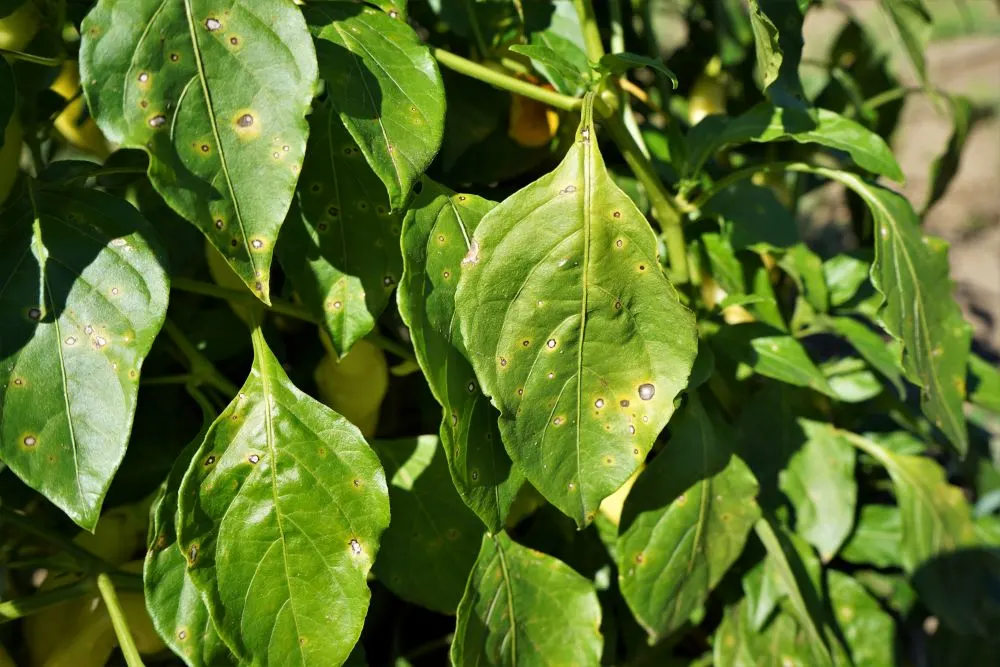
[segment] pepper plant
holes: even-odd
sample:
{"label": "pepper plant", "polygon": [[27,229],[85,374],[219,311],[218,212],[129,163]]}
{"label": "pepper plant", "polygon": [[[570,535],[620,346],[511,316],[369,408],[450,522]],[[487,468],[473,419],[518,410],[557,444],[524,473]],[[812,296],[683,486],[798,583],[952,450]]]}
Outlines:
{"label": "pepper plant", "polygon": [[[968,101],[939,94],[927,80],[921,41],[930,17],[922,0],[882,0],[885,17],[921,87],[901,86],[866,28],[849,18],[823,59],[803,58],[802,30],[811,0],[488,0],[305,0],[2,0],[0,46],[0,468],[0,639],[23,665],[355,665],[966,665],[990,658],[1000,621],[996,452],[1000,375],[988,359],[971,352],[971,332],[951,291],[946,244],[922,233],[921,215],[948,189],[974,114]],[[903,174],[886,141],[908,94],[929,95],[954,119],[955,134],[931,170],[930,196],[916,206],[897,191]],[[851,214],[834,233],[818,233],[816,200],[833,189]]]}

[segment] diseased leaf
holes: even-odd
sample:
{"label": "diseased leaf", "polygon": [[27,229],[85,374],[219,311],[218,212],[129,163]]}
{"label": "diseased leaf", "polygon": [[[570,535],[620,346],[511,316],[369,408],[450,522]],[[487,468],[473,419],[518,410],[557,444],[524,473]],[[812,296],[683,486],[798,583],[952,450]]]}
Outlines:
{"label": "diseased leaf", "polygon": [[749,0],[749,16],[754,35],[757,63],[764,90],[777,106],[789,108],[805,108],[805,94],[798,74],[803,45],[802,27],[803,23],[803,12],[799,9],[798,0]]}
{"label": "diseased leaf", "polygon": [[5,208],[0,234],[0,378],[0,459],[19,477],[88,530],[95,528],[105,493],[124,456],[134,416],[141,367],[164,320],[169,295],[163,254],[148,222],[126,201],[93,189],[32,190],[29,195]]}
{"label": "diseased leaf", "polygon": [[81,80],[92,114],[108,139],[124,146],[144,149],[149,156],[149,178],[155,188],[175,211],[198,227],[257,296],[269,304],[269,275],[274,244],[289,207],[305,151],[308,128],[305,117],[317,85],[316,56],[299,9],[285,0],[236,0],[223,6],[204,0],[101,0],[83,21],[80,58]]}
{"label": "diseased leaf", "polygon": [[883,337],[855,319],[847,317],[833,317],[828,320],[831,327],[837,334],[845,338],[871,366],[888,379],[896,389],[900,397],[906,396],[901,374],[902,370],[897,348],[883,339]]}
{"label": "diseased leaf", "polygon": [[799,422],[807,439],[790,459],[787,466],[779,475],[779,486],[789,499],[795,511],[795,531],[817,548],[823,561],[830,562],[853,528],[857,493],[857,482],[855,478],[855,453],[851,444],[839,437],[825,424],[799,418]]}
{"label": "diseased leaf", "polygon": [[1000,371],[995,364],[992,364],[976,354],[969,354],[968,373],[970,378],[969,387],[970,391],[969,400],[973,403],[1000,414]]}
{"label": "diseased leaf", "polygon": [[477,517],[468,509],[455,491],[437,436],[422,436],[418,438],[375,442],[375,448],[381,459],[389,482],[389,494],[392,522],[381,538],[381,554],[374,567],[375,574],[391,591],[403,599],[445,614],[455,613],[479,550],[483,528]]}
{"label": "diseased leaf", "polygon": [[592,583],[555,558],[519,545],[502,532],[494,536],[484,535],[481,548],[459,608],[454,638],[451,645],[451,658],[454,665],[518,666],[523,667],[598,665],[604,641],[600,633],[601,609]]}
{"label": "diseased leaf", "polygon": [[154,626],[169,648],[182,658],[189,667],[211,667],[234,664],[232,655],[216,631],[201,595],[187,571],[187,562],[177,542],[175,519],[178,508],[178,493],[184,475],[204,436],[204,431],[177,458],[161,492],[151,509],[150,542],[144,565],[143,578],[146,603]]}
{"label": "diseased leaf", "polygon": [[901,567],[900,557],[902,534],[901,514],[897,507],[881,505],[865,505],[861,509],[855,530],[841,550],[839,556],[849,562],[860,565],[867,564],[880,568]]}
{"label": "diseased leaf", "polygon": [[951,182],[957,174],[960,164],[961,156],[972,125],[972,104],[967,98],[959,96],[950,96],[949,100],[952,117],[952,133],[944,152],[933,161],[930,170],[928,196],[923,208],[926,213],[946,192]]}
{"label": "diseased leaf", "polygon": [[400,214],[392,211],[383,185],[365,161],[357,145],[328,104],[320,104],[310,118],[311,135],[297,198],[279,239],[277,252],[283,268],[303,302],[322,321],[338,355],[346,355],[355,343],[373,330],[377,318],[383,311],[402,272],[402,263],[399,246]]}
{"label": "diseased leaf", "polygon": [[416,355],[433,394],[442,406],[441,441],[457,491],[493,534],[500,530],[525,477],[512,464],[503,446],[497,424],[498,414],[478,388],[472,367],[466,359],[455,311],[454,295],[463,267],[462,259],[469,251],[472,236],[483,216],[495,206],[493,202],[471,195],[455,194],[424,176],[404,221],[403,246],[405,268],[398,295],[399,310],[410,331]]}
{"label": "diseased leaf", "polygon": [[201,592],[217,630],[242,664],[329,665],[346,661],[360,634],[370,596],[366,578],[379,547],[379,538],[389,523],[388,495],[382,466],[355,426],[294,387],[256,329],[254,336],[254,363],[250,377],[234,399],[213,424],[181,483],[178,536],[191,578]]}
{"label": "diseased leaf", "polygon": [[638,478],[627,498],[623,512],[622,533],[617,542],[619,585],[622,594],[639,623],[647,630],[651,643],[677,630],[707,599],[709,594],[743,550],[749,533],[761,513],[755,501],[757,483],[749,469],[731,450],[732,434],[718,415],[709,416],[695,393],[690,393],[686,408],[673,426],[670,442]]}
{"label": "diseased leaf", "polygon": [[748,365],[755,372],[793,385],[811,388],[836,398],[836,394],[829,385],[825,376],[809,357],[804,347],[793,337],[761,323],[752,322],[726,326],[711,337],[716,353]]}
{"label": "diseased leaf", "polygon": [[344,2],[310,3],[302,8],[315,40],[320,73],[327,85],[329,101],[373,170],[383,182],[394,210],[402,207],[416,181],[431,162],[441,145],[444,129],[445,100],[443,83],[435,61],[428,49],[404,20],[360,4]]}
{"label": "diseased leaf", "polygon": [[871,172],[902,182],[903,174],[889,147],[881,137],[857,123],[831,111],[819,108],[809,115],[761,103],[738,117],[710,116],[691,129],[687,138],[689,156],[684,174],[689,177],[698,173],[708,158],[725,145],[748,142],[795,141],[802,144],[815,143],[848,153],[857,165]]}
{"label": "diseased leaf", "polygon": [[537,71],[542,74],[557,91],[566,95],[576,96],[586,90],[587,82],[586,75],[588,70],[585,56],[582,63],[571,61],[564,52],[560,52],[544,42],[560,39],[557,35],[548,36],[548,40],[537,35],[531,39],[535,43],[524,45],[516,44],[509,47],[510,51],[523,55],[529,58]]}
{"label": "diseased leaf", "polygon": [[857,193],[870,208],[875,224],[875,260],[871,270],[871,281],[883,298],[878,317],[883,328],[903,344],[903,367],[908,379],[921,387],[921,406],[925,414],[948,438],[961,454],[968,450],[968,437],[962,409],[965,392],[965,368],[970,347],[971,331],[953,297],[945,243],[922,236],[917,217],[907,200],[894,192],[869,184],[853,174],[822,169],[824,174],[842,182]]}
{"label": "diseased leaf", "polygon": [[891,639],[897,635],[894,619],[883,610],[877,600],[871,597],[862,585],[856,582],[851,576],[831,569],[827,575],[829,602],[854,665],[869,667],[892,667],[897,664],[894,658],[894,648]]}
{"label": "diseased leaf", "polygon": [[479,381],[501,413],[500,428],[508,453],[536,488],[558,508],[584,526],[592,520],[601,501],[622,485],[637,468],[673,412],[673,399],[685,385],[696,354],[695,322],[660,269],[653,232],[627,195],[615,186],[605,170],[594,135],[592,97],[588,97],[574,144],[556,170],[508,198],[483,218],[473,238],[456,295],[456,308],[464,341]]}
{"label": "diseased leaf", "polygon": [[884,445],[869,438],[848,434],[849,441],[875,459],[889,472],[900,511],[902,528],[901,559],[903,568],[910,573],[927,561],[944,553],[956,550],[975,541],[975,535],[970,508],[961,489],[946,483],[943,469],[933,460],[922,456],[899,454]]}

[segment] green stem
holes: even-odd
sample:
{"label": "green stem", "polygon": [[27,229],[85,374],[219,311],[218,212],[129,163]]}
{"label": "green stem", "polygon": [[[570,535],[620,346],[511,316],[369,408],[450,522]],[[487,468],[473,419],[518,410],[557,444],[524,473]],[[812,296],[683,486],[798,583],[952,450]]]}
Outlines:
{"label": "green stem", "polygon": [[192,375],[217,389],[229,397],[235,396],[239,391],[238,387],[221,374],[211,361],[204,357],[176,324],[168,318],[164,323],[163,330],[188,361]]}
{"label": "green stem", "polygon": [[439,48],[432,48],[432,53],[440,64],[456,72],[476,79],[500,89],[515,93],[565,111],[578,111],[582,106],[582,99],[570,97],[499,72],[457,55]]}
{"label": "green stem", "polygon": [[0,48],[0,55],[6,56],[16,60],[19,60],[35,64],[52,67],[58,67],[62,65],[64,59],[50,57],[40,56],[15,50]]}
{"label": "green stem", "polygon": [[48,542],[70,556],[91,571],[110,571],[115,569],[112,564],[80,546],[60,533],[55,532],[42,525],[37,521],[29,518],[5,506],[0,505],[0,523],[8,523],[29,534]]}
{"label": "green stem", "polygon": [[129,627],[128,621],[122,609],[113,583],[106,573],[100,573],[97,578],[97,585],[105,604],[117,637],[121,651],[128,667],[145,667]]}
{"label": "green stem", "polygon": [[12,621],[41,612],[49,608],[70,600],[78,599],[93,592],[95,587],[93,578],[86,578],[71,584],[21,598],[0,603],[0,624]]}
{"label": "green stem", "polygon": [[589,60],[595,63],[599,62],[605,53],[594,11],[590,0],[574,0],[574,4],[582,29],[587,56]]}
{"label": "green stem", "polygon": [[683,231],[681,214],[650,161],[646,159],[636,141],[628,131],[620,114],[609,110],[604,119],[605,126],[632,171],[645,188],[653,210],[653,216],[661,226],[667,248],[672,280],[677,283],[687,283],[689,279],[686,244]]}
{"label": "green stem", "polygon": [[[263,306],[256,296],[246,290],[236,290],[213,284],[182,277],[173,277],[171,281],[171,286],[179,290],[228,301],[246,302],[251,304]],[[277,298],[271,298],[271,306],[264,306],[274,312],[314,324],[321,325],[322,321],[301,305]],[[405,346],[373,330],[365,338],[382,349],[408,361],[415,361],[415,357],[412,351]]]}
{"label": "green stem", "polygon": [[621,0],[610,0],[609,4],[610,12],[610,23],[611,27],[610,48],[610,53],[621,53],[625,51],[625,40],[622,19]]}

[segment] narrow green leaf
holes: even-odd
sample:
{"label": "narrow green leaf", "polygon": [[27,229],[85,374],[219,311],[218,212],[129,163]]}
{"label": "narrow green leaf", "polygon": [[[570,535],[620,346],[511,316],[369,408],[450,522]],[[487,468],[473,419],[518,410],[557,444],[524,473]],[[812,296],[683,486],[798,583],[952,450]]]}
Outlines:
{"label": "narrow green leaf", "polygon": [[401,209],[415,183],[439,150],[444,132],[445,99],[443,83],[435,61],[428,48],[404,20],[363,5],[345,2],[310,3],[302,8],[315,39],[320,74],[326,82],[330,102],[372,168],[386,186],[392,209]]}
{"label": "narrow green leaf", "polygon": [[901,43],[922,85],[926,88],[931,85],[928,77],[924,52],[931,30],[932,17],[924,5],[922,0],[880,0],[880,5],[886,12],[890,25],[895,31],[895,35]]}
{"label": "narrow green leaf", "polygon": [[600,61],[600,69],[613,74],[620,75],[631,69],[642,67],[648,67],[666,77],[671,83],[673,88],[677,88],[678,80],[675,74],[669,69],[664,64],[660,59],[628,52],[605,54]]}
{"label": "narrow green leaf", "polygon": [[708,257],[710,270],[715,281],[730,295],[744,295],[746,291],[742,265],[736,256],[733,248],[728,241],[719,234],[713,233],[705,233],[700,236],[700,240]]}
{"label": "narrow green leaf", "polygon": [[854,665],[868,667],[892,667],[897,664],[892,639],[897,634],[894,620],[864,588],[850,576],[838,571],[830,570],[827,576],[828,592],[830,604]]}
{"label": "narrow green leaf", "polygon": [[406,215],[402,240],[405,268],[398,295],[399,311],[409,329],[416,355],[433,393],[443,408],[440,435],[455,486],[463,499],[493,533],[500,531],[524,477],[512,464],[502,444],[497,422],[498,414],[478,388],[473,370],[466,358],[455,312],[454,293],[463,269],[462,259],[469,251],[472,236],[483,216],[495,206],[493,202],[471,195],[455,194],[424,176]]}
{"label": "narrow green leaf", "polygon": [[969,354],[968,373],[970,377],[969,387],[970,391],[969,400],[973,403],[1000,414],[1000,371],[995,364],[988,362],[976,354]]}
{"label": "narrow green leaf", "polygon": [[[582,32],[577,24],[560,26],[563,30],[551,28],[530,34],[530,46],[544,47],[556,55],[561,64],[534,57],[527,53],[532,59],[533,66],[561,93],[573,96],[577,96],[585,92],[590,74],[590,65],[582,45]],[[555,2],[556,12],[571,3]],[[578,20],[573,7],[569,6],[574,21]],[[575,40],[563,33],[574,36]]]}
{"label": "narrow green leaf", "polygon": [[944,152],[933,161],[930,167],[928,196],[923,208],[926,213],[946,192],[951,182],[957,174],[960,164],[961,156],[972,125],[972,106],[969,99],[961,96],[952,96],[948,98],[952,119],[952,132]]}
{"label": "narrow green leaf", "polygon": [[309,147],[298,190],[298,205],[294,206],[279,238],[277,253],[282,266],[305,305],[321,319],[338,355],[344,356],[357,341],[373,330],[377,318],[383,311],[402,272],[402,261],[399,248],[400,214],[390,210],[388,197],[379,178],[367,164],[357,145],[328,104],[319,104],[310,118],[311,132]]}
{"label": "narrow green leaf", "polygon": [[168,282],[163,254],[150,226],[128,202],[94,189],[55,189],[32,193],[6,208],[0,234],[0,312],[4,312],[0,341],[0,458],[15,474],[54,503],[82,527],[91,531],[96,524],[105,493],[125,454],[135,410],[141,366],[163,322],[167,308]]}
{"label": "narrow green leaf", "polygon": [[646,220],[607,174],[597,145],[592,114],[592,97],[588,97],[574,144],[556,170],[508,198],[484,217],[473,237],[455,299],[464,341],[482,387],[500,411],[500,429],[508,452],[537,490],[582,527],[592,520],[601,501],[621,486],[636,470],[672,414],[674,398],[686,384],[697,348],[693,316],[681,303],[657,262],[656,240]]}
{"label": "narrow green leaf", "polygon": [[453,665],[480,665],[525,667],[599,665],[603,642],[600,632],[601,608],[592,583],[555,558],[519,545],[502,532],[494,536],[484,535],[480,551],[459,607],[455,634],[451,646],[451,657]]}
{"label": "narrow green leaf", "polygon": [[839,335],[846,339],[870,365],[889,380],[896,389],[900,397],[905,396],[905,390],[902,380],[902,369],[897,347],[886,342],[882,336],[857,320],[847,317],[832,317],[828,321],[832,329]]}
{"label": "narrow green leaf", "polygon": [[767,518],[760,518],[755,525],[755,531],[767,550],[769,563],[789,600],[791,611],[808,639],[807,645],[812,665],[832,667],[835,663],[824,631],[823,612],[820,603],[819,577],[818,564],[813,568],[808,567],[809,560],[816,561],[809,547],[793,535],[785,534]]}
{"label": "narrow green leaf", "polygon": [[903,174],[890,148],[881,137],[857,123],[828,110],[818,109],[809,116],[766,104],[760,104],[738,117],[711,116],[694,127],[687,137],[689,157],[684,174],[689,178],[699,172],[707,159],[725,145],[748,142],[795,141],[802,144],[815,143],[848,153],[857,165],[868,171],[902,182]]}
{"label": "narrow green leaf", "polygon": [[805,94],[798,73],[803,45],[803,13],[799,8],[797,0],[749,0],[749,15],[754,37],[758,69],[763,89],[777,106],[789,108],[805,108]]}
{"label": "narrow green leaf", "polygon": [[532,44],[522,45],[516,44],[509,47],[510,51],[523,55],[529,58],[536,70],[544,76],[558,92],[574,96],[578,95],[586,89],[587,83],[585,76],[586,69],[581,70],[561,53],[546,45],[540,44]]}
{"label": "narrow green leaf", "polygon": [[80,59],[81,81],[94,118],[108,139],[127,147],[144,149],[149,156],[149,179],[172,208],[199,228],[259,298],[269,304],[269,275],[274,244],[289,207],[305,151],[308,128],[305,118],[317,83],[316,57],[299,9],[285,0],[235,0],[223,9],[205,0],[101,0],[83,21]]}
{"label": "narrow green leaf", "polygon": [[975,535],[970,508],[961,489],[947,483],[943,469],[934,460],[921,456],[898,454],[883,444],[851,433],[841,432],[857,447],[877,460],[889,472],[900,511],[902,528],[901,561],[905,570],[911,573],[923,563],[941,554],[958,549],[975,541]]}
{"label": "narrow green leaf", "polygon": [[781,267],[792,277],[798,287],[800,294],[816,313],[825,313],[829,307],[829,297],[823,272],[823,261],[803,243],[798,243],[787,250],[780,263]]}
{"label": "narrow green leaf", "polygon": [[839,254],[823,262],[823,272],[828,291],[831,306],[836,307],[847,303],[857,292],[860,287],[868,280],[869,268],[869,263],[852,255]]}
{"label": "narrow green leaf", "polygon": [[871,269],[871,281],[884,300],[878,314],[882,326],[903,345],[903,367],[909,380],[921,387],[921,406],[925,414],[948,438],[961,454],[968,450],[968,438],[962,407],[965,394],[965,369],[970,346],[971,331],[953,297],[946,246],[943,242],[923,236],[915,213],[905,197],[870,184],[852,173],[823,170],[855,191],[869,206],[875,222],[875,261]]}
{"label": "narrow green leaf", "polygon": [[761,323],[753,322],[722,327],[711,339],[717,353],[749,366],[756,373],[798,386],[807,387],[836,398],[836,394],[830,386],[825,376],[809,357],[804,347],[795,338]]}
{"label": "narrow green leaf", "polygon": [[869,564],[879,568],[901,567],[902,522],[898,507],[882,505],[865,505],[861,509],[856,528],[839,554],[844,560],[858,565]]}
{"label": "narrow green leaf", "polygon": [[389,523],[388,495],[382,466],[355,426],[293,386],[256,329],[254,333],[254,367],[244,387],[213,424],[185,476],[180,493],[179,540],[190,575],[201,592],[217,630],[243,663],[297,665],[337,665],[346,660],[360,635],[370,595],[366,579],[379,547],[379,538]]}
{"label": "narrow green leaf", "polygon": [[455,614],[479,550],[483,528],[479,520],[465,505],[454,489],[437,436],[422,436],[417,438],[375,442],[375,449],[382,461],[389,484],[389,494],[392,522],[381,538],[381,555],[374,565],[374,573],[391,591],[403,599],[444,614]]}
{"label": "narrow green leaf", "polygon": [[151,507],[150,542],[144,565],[143,578],[146,603],[154,626],[169,648],[182,658],[189,667],[212,667],[234,664],[234,659],[213,625],[201,595],[187,571],[187,563],[177,541],[175,523],[178,507],[178,493],[184,475],[203,438],[203,432],[176,460],[159,497]]}
{"label": "narrow green leaf", "polygon": [[791,457],[786,467],[779,475],[779,486],[789,499],[795,511],[795,531],[817,548],[823,561],[830,562],[853,528],[858,488],[855,476],[855,453],[852,445],[829,429],[826,424],[803,419],[798,419],[806,438],[804,443]]}
{"label": "narrow green leaf", "polygon": [[653,642],[677,630],[707,599],[709,594],[743,550],[749,533],[761,513],[756,503],[757,483],[749,469],[731,450],[732,436],[719,417],[706,412],[696,394],[691,393],[687,406],[672,428],[672,436],[668,445],[638,478],[626,500],[622,520],[622,533],[617,542],[619,585],[622,594],[639,623],[645,628]]}

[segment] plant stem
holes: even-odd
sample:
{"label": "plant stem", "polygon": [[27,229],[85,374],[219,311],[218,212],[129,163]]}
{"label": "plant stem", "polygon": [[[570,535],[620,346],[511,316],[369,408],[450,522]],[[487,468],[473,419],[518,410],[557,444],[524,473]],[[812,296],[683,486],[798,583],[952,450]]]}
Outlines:
{"label": "plant stem", "polygon": [[118,639],[119,645],[128,667],[144,667],[129,626],[128,621],[123,612],[113,583],[106,573],[100,573],[97,578],[97,586],[104,601]]}
{"label": "plant stem", "polygon": [[[258,298],[249,291],[230,289],[213,283],[209,283],[178,276],[171,278],[171,287],[188,292],[230,301],[245,302],[251,304],[260,303]],[[261,305],[274,312],[318,325],[321,321],[303,306],[284,300],[272,298],[270,306]]]}
{"label": "plant stem", "polygon": [[169,318],[164,322],[163,330],[177,347],[188,361],[192,375],[217,389],[227,396],[232,397],[238,393],[239,389],[216,369],[213,363],[203,356],[177,325]]}
{"label": "plant stem", "polygon": [[80,598],[93,592],[95,587],[93,578],[85,578],[71,584],[50,590],[0,603],[0,624],[5,623],[38,613],[44,610],[67,601]]}
{"label": "plant stem", "polygon": [[646,159],[637,143],[627,129],[621,117],[616,111],[605,116],[605,126],[632,171],[645,188],[653,209],[653,216],[661,226],[666,244],[672,279],[675,283],[685,283],[689,281],[686,245],[682,225],[681,215],[650,161]]}
{"label": "plant stem", "polygon": [[499,72],[457,55],[439,48],[432,48],[432,53],[440,64],[456,72],[476,79],[500,89],[515,93],[565,111],[578,111],[582,106],[582,100],[578,98],[567,96]]}
{"label": "plant stem", "polygon": [[595,63],[599,62],[605,53],[599,30],[592,5],[590,0],[574,0],[574,4],[582,29],[587,56],[589,60]]}
{"label": "plant stem", "polygon": [[621,53],[625,51],[625,40],[622,19],[621,0],[609,0],[611,33],[610,40],[610,53]]}
{"label": "plant stem", "polygon": [[[303,306],[282,299],[272,298],[270,306],[263,306],[257,297],[248,291],[230,289],[214,284],[181,277],[174,277],[171,281],[171,287],[184,291],[224,300],[246,302],[254,305],[259,304],[272,311],[314,324],[319,325],[323,323]],[[416,361],[414,354],[406,346],[375,331],[371,331],[365,338],[382,349],[408,361]]]}
{"label": "plant stem", "polygon": [[0,55],[7,56],[13,59],[50,67],[57,67],[62,65],[63,59],[59,58],[48,57],[31,54],[16,50],[6,49],[0,48]]}

